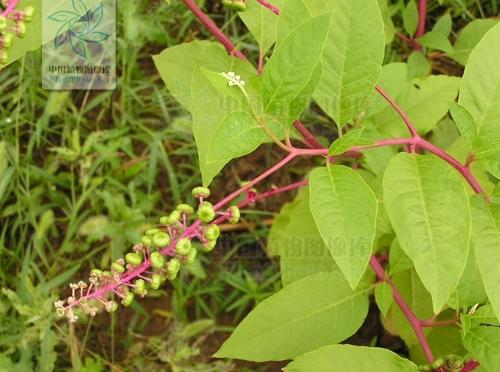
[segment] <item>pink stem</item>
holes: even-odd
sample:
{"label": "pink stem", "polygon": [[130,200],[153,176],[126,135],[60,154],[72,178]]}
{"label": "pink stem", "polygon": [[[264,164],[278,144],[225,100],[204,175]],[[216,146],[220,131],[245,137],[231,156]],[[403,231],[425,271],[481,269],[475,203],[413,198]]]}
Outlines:
{"label": "pink stem", "polygon": [[227,50],[230,54],[236,57],[241,59],[246,60],[245,55],[237,49],[227,36],[223,33],[210,17],[207,16],[198,6],[194,0],[182,0],[185,4],[200,21],[216,38]]}
{"label": "pink stem", "polygon": [[322,144],[318,141],[314,135],[302,124],[300,120],[295,120],[293,124],[297,130],[302,135],[304,139],[311,147],[316,148],[323,148]]}
{"label": "pink stem", "polygon": [[9,15],[17,6],[20,0],[11,0],[7,7],[6,8],[3,12],[2,15],[5,16]]}
{"label": "pink stem", "polygon": [[426,24],[427,8],[427,0],[419,0],[418,8],[419,16],[419,20],[417,30],[415,34],[415,38],[422,37],[425,33]]}
{"label": "pink stem", "polygon": [[273,5],[267,1],[263,0],[257,0],[261,5],[267,8],[273,12],[275,14],[279,16],[280,14],[280,9]]}

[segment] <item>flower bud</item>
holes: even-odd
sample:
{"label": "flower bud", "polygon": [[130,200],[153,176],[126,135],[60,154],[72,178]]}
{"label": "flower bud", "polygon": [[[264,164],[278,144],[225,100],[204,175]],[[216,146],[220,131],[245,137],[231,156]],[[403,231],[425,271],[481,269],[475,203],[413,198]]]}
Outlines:
{"label": "flower bud", "polygon": [[161,276],[162,275],[157,274],[153,274],[151,278],[150,288],[155,289],[155,290],[159,288],[163,280]]}
{"label": "flower bud", "polygon": [[24,22],[18,22],[17,24],[16,33],[19,38],[24,38],[26,34],[26,26]]}
{"label": "flower bud", "polygon": [[132,292],[128,292],[123,298],[121,302],[123,305],[127,307],[131,305],[134,299],[134,294]]}
{"label": "flower bud", "polygon": [[210,191],[208,188],[204,187],[194,187],[192,191],[192,195],[196,198],[208,198],[210,195]]}
{"label": "flower bud", "polygon": [[165,264],[165,257],[159,252],[153,252],[151,255],[151,266],[156,269],[158,269],[162,268]]}
{"label": "flower bud", "polygon": [[8,60],[8,53],[5,51],[1,51],[0,49],[0,65],[4,65],[7,64]]}
{"label": "flower bud", "polygon": [[240,211],[238,207],[236,206],[231,206],[227,211],[230,215],[229,219],[228,217],[228,222],[232,224],[235,224],[239,222],[240,216]]}
{"label": "flower bud", "polygon": [[187,204],[181,204],[176,207],[176,210],[187,215],[191,215],[194,213],[194,209],[191,205]]}
{"label": "flower bud", "polygon": [[179,239],[176,245],[176,252],[180,255],[184,256],[188,254],[190,251],[192,246],[191,241],[190,239],[186,238],[181,238],[183,239]]}
{"label": "flower bud", "polygon": [[152,241],[153,239],[153,244],[158,247],[164,247],[170,244],[171,240],[170,236],[167,233],[163,232],[158,232],[153,236]]}
{"label": "flower bud", "polygon": [[116,272],[121,274],[125,272],[125,267],[119,263],[117,262],[113,262],[111,266],[111,269]]}
{"label": "flower bud", "polygon": [[128,253],[125,257],[126,262],[132,265],[136,266],[141,264],[142,263],[142,259],[140,255],[136,253]]}
{"label": "flower bud", "polygon": [[244,11],[247,9],[247,5],[245,1],[246,0],[222,0],[222,3],[225,7],[236,10],[237,11]]}
{"label": "flower bud", "polygon": [[215,211],[212,204],[206,201],[201,203],[198,209],[197,214],[198,217],[202,222],[207,223],[211,222],[214,219],[215,215]]}
{"label": "flower bud", "polygon": [[211,224],[204,228],[204,237],[209,240],[216,240],[220,235],[220,229],[218,225],[214,224]]}
{"label": "flower bud", "polygon": [[437,369],[441,367],[445,362],[443,358],[439,358],[435,360],[431,365],[432,369]]}
{"label": "flower bud", "polygon": [[116,311],[118,307],[118,304],[114,301],[110,301],[105,305],[105,309],[106,311],[111,313]]}
{"label": "flower bud", "polygon": [[92,269],[90,273],[90,276],[93,277],[101,277],[102,275],[102,270],[98,269]]}

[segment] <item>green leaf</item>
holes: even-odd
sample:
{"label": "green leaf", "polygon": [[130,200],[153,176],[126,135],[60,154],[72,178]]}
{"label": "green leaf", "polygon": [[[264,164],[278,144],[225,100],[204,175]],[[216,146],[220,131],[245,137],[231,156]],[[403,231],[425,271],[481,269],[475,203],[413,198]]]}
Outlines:
{"label": "green leaf", "polygon": [[467,332],[463,333],[462,339],[465,348],[479,361],[480,365],[487,370],[492,372],[500,370],[500,353],[497,352],[500,350],[500,328],[488,326],[479,326],[475,327],[471,327]]}
{"label": "green leaf", "polygon": [[498,269],[498,264],[500,260],[500,204],[493,204],[487,205],[483,198],[475,195],[471,199],[471,206],[473,221],[472,240],[475,247],[476,258],[479,269],[486,292],[494,309],[498,319],[500,319],[500,272]]}
{"label": "green leaf", "polygon": [[383,18],[385,35],[385,43],[386,45],[390,44],[394,40],[394,36],[396,31],[394,24],[391,17],[391,11],[388,5],[388,0],[378,0],[379,8]]}
{"label": "green leaf", "polygon": [[[246,0],[247,7],[246,11],[237,13],[238,14],[253,36],[257,41],[260,48],[260,52],[264,55],[276,41],[277,33],[277,26],[279,17],[265,7],[260,4],[255,0]],[[280,8],[283,4],[283,0],[274,0],[272,4]]]}
{"label": "green leaf", "polygon": [[384,23],[376,0],[336,0],[329,3],[333,7],[334,13],[323,59],[323,74],[320,82],[314,94],[314,99],[322,109],[326,113],[333,119],[339,128],[341,128],[363,110],[368,98],[372,92],[379,77],[383,60],[385,49]]}
{"label": "green leaf", "polygon": [[381,313],[385,318],[393,302],[393,294],[392,287],[385,282],[380,282],[375,288],[375,297],[376,303]]}
{"label": "green leaf", "polygon": [[470,53],[486,33],[489,30],[498,23],[498,20],[490,19],[476,19],[468,23],[461,31],[454,45],[454,52],[448,56],[465,66],[467,63]]}
{"label": "green leaf", "polygon": [[[331,12],[310,19],[305,21],[297,27],[281,41],[278,42],[275,50],[268,62],[262,76],[262,100],[264,104],[264,111],[278,117],[284,123],[288,125],[300,115],[307,105],[320,77],[321,69],[319,62],[323,54],[331,18]],[[282,21],[280,20],[277,27],[282,27]]]}
{"label": "green leaf", "polygon": [[[460,82],[459,78],[441,75],[434,75],[424,79],[416,80],[408,84],[404,90],[396,100],[398,104],[408,115],[420,134],[425,134],[433,130],[441,119],[447,114],[450,102],[455,100],[458,92]],[[369,121],[375,124],[380,132],[386,135],[397,137],[406,136],[407,130],[400,116],[388,104],[385,109],[368,118]]]}
{"label": "green leaf", "polygon": [[390,162],[384,177],[384,203],[401,247],[412,260],[424,285],[432,295],[435,314],[440,311],[457,285],[466,265],[469,248],[471,220],[467,193],[459,176],[453,168],[439,159],[432,156],[424,156],[412,154],[400,153]]}
{"label": "green leaf", "polygon": [[309,207],[309,192],[307,188],[302,190],[294,201],[286,204],[275,219],[268,238],[268,251],[270,255],[280,255],[280,269],[283,286],[286,286],[296,281],[317,273],[325,271],[333,271],[338,269],[329,251],[325,245],[318,231]]}
{"label": "green leaf", "polygon": [[476,125],[477,135],[473,150],[476,159],[489,161],[496,164],[500,164],[500,132],[498,124],[498,118],[500,114],[500,71],[498,67],[500,63],[500,25],[496,25],[488,31],[471,53],[464,73],[460,90],[459,102],[472,116]]}
{"label": "green leaf", "polygon": [[335,165],[314,169],[310,175],[310,208],[320,234],[338,266],[348,281],[352,288],[356,288],[368,264],[373,248],[376,232],[376,226],[378,203],[374,193],[361,176],[349,167]]}
{"label": "green leaf", "polygon": [[455,102],[451,102],[449,109],[453,119],[461,135],[464,139],[470,150],[473,146],[477,135],[476,129],[476,125],[473,118],[466,108],[459,104]]}
{"label": "green leaf", "polygon": [[329,155],[334,156],[343,154],[353,146],[357,144],[361,137],[365,128],[357,128],[349,131],[349,132],[335,140],[329,147]]}
{"label": "green leaf", "polygon": [[391,275],[408,270],[413,268],[413,264],[411,260],[402,249],[396,238],[391,245],[389,255],[389,266],[390,268],[389,275]]}
{"label": "green leaf", "polygon": [[408,64],[408,80],[411,80],[415,78],[424,78],[428,76],[431,72],[432,68],[431,64],[426,57],[421,51],[413,51],[410,55],[407,62]]}
{"label": "green leaf", "polygon": [[435,24],[432,29],[432,31],[440,34],[447,38],[448,37],[452,30],[452,18],[450,14],[446,12],[446,14],[439,18],[437,22]]}
{"label": "green leaf", "polygon": [[403,11],[402,18],[403,16],[403,22],[404,28],[408,35],[413,36],[417,30],[419,18],[417,6],[414,0],[410,0]]}
{"label": "green leaf", "polygon": [[399,356],[393,352],[386,349],[362,346],[344,345],[329,345],[310,352],[303,355],[291,362],[284,370],[287,372],[308,372],[312,371],[331,372],[354,372],[373,371],[396,372],[418,372],[417,366],[410,361]]}
{"label": "green leaf", "polygon": [[353,334],[362,324],[368,310],[368,289],[353,291],[339,272],[328,273],[324,272],[313,275],[284,287],[281,291],[261,302],[239,325],[228,340],[224,344],[214,356],[220,358],[233,358],[256,361],[283,360],[292,359],[304,353],[325,345],[341,342]]}
{"label": "green leaf", "polygon": [[438,32],[433,30],[416,39],[420,44],[431,49],[434,49],[442,51],[446,53],[453,53],[453,48],[447,36],[445,36]]}

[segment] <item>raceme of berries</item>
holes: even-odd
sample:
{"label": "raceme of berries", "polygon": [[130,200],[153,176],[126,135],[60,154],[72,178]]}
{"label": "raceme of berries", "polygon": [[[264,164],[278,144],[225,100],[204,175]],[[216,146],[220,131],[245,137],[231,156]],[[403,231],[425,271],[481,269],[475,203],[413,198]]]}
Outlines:
{"label": "raceme of berries", "polygon": [[21,38],[25,37],[27,29],[26,24],[32,21],[35,10],[31,5],[21,10],[16,9],[20,0],[1,0],[0,17],[0,67],[8,63],[8,50],[12,47],[15,36]]}
{"label": "raceme of berries", "polygon": [[[81,281],[70,284],[71,294],[68,298],[55,302],[56,313],[61,317],[65,316],[70,322],[76,322],[82,314],[94,316],[101,310],[109,312],[117,311],[119,301],[123,306],[130,306],[137,296],[142,297],[146,296],[149,290],[157,290],[166,280],[175,280],[182,267],[192,264],[196,259],[199,250],[206,252],[212,251],[215,247],[220,234],[219,223],[226,221],[233,224],[239,222],[240,212],[238,206],[231,206],[227,210],[217,212],[212,204],[206,200],[210,195],[210,189],[203,187],[195,187],[192,193],[197,200],[199,205],[196,209],[188,204],[180,204],[169,214],[160,218],[159,226],[147,230],[139,243],[134,246],[123,258],[118,259],[111,263],[109,270],[104,270],[96,268],[91,270],[88,282]],[[193,239],[199,242],[193,244]]]}

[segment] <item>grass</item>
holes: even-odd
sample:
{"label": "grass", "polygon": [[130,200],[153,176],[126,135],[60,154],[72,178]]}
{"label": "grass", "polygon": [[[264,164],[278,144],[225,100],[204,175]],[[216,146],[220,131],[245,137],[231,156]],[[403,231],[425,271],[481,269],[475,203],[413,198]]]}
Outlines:
{"label": "grass", "polygon": [[[0,73],[0,190],[0,371],[45,371],[67,369],[86,371],[117,370],[156,370],[164,368],[195,371],[230,370],[231,364],[210,361],[209,356],[246,311],[279,288],[278,269],[267,259],[262,249],[268,229],[261,218],[272,218],[272,214],[250,209],[244,213],[244,220],[251,229],[229,234],[212,259],[203,258],[203,263],[169,287],[111,318],[104,315],[73,328],[56,321],[52,302],[65,292],[66,283],[87,276],[90,267],[107,265],[131,247],[151,224],[185,198],[201,179],[197,165],[196,148],[191,134],[189,117],[168,93],[155,69],[150,56],[167,47],[197,38],[204,39],[210,37],[178,1],[172,4],[144,1],[120,1],[118,16],[117,64],[119,80],[115,92],[51,92],[42,90],[39,69],[41,52],[32,53]],[[274,160],[271,152],[265,151],[241,160],[236,160],[224,171],[225,179],[214,182],[215,195],[221,196],[239,181],[235,175],[245,178]],[[251,37],[241,26],[234,13],[223,12],[214,1],[207,7],[214,11],[214,18],[240,47],[255,57],[258,52]],[[448,0],[449,8],[455,20],[467,21],[499,12],[496,0]],[[335,134],[316,109],[305,114],[307,123],[316,123],[320,132],[330,140]],[[387,61],[404,59],[405,45],[387,52]],[[430,2],[431,22],[446,10],[434,0]],[[281,201],[265,206],[276,212]],[[293,172],[300,176],[304,171],[299,164]],[[396,10],[402,1],[393,1]]]}

